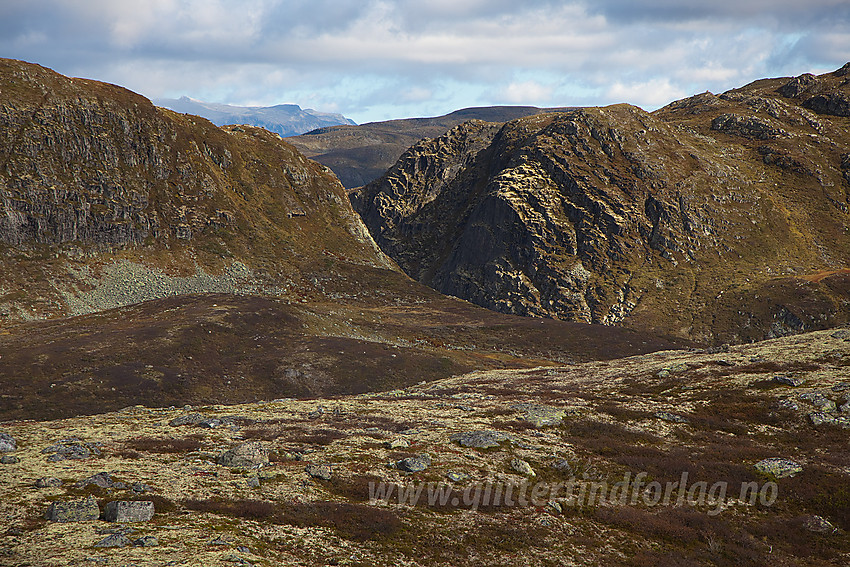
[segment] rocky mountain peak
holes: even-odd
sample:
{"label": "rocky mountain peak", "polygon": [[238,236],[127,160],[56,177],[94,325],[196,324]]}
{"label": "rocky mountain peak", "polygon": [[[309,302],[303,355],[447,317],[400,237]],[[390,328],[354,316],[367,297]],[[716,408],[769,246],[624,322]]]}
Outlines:
{"label": "rocky mountain peak", "polygon": [[[481,134],[475,146],[451,146],[452,134],[413,146],[382,178],[355,192],[351,198],[379,245],[411,276],[441,291],[502,312],[656,329],[701,340],[748,340],[845,320],[849,316],[840,299],[849,285],[841,271],[850,261],[848,180],[842,165],[850,147],[843,106],[846,86],[840,76],[831,74],[761,81],[717,96],[706,92],[650,113],[625,104],[515,119],[498,129],[467,125]],[[835,272],[815,285],[802,277]]]}

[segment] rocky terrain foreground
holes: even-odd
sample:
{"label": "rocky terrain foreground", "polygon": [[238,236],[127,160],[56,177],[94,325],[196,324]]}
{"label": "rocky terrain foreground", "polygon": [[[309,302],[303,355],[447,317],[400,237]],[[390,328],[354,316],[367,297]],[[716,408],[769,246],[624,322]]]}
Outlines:
{"label": "rocky terrain foreground", "polygon": [[[246,404],[159,408],[137,405],[113,412],[49,421],[7,421],[0,424],[0,565],[459,565],[847,565],[850,560],[850,330],[837,329],[712,350],[672,350],[614,360],[545,368],[475,372],[386,392],[305,400],[283,399]],[[515,490],[510,497],[483,497],[485,487]],[[572,491],[551,492],[552,486],[572,480]],[[374,491],[392,485],[397,489],[385,498]],[[624,500],[614,492],[618,482],[629,491]],[[442,502],[436,492],[428,503],[428,488],[442,488]],[[419,500],[406,490],[424,487]],[[397,487],[405,491],[400,505]]]}
{"label": "rocky terrain foreground", "polygon": [[501,312],[652,330],[705,343],[745,342],[833,326],[850,320],[850,63],[833,73],[761,80],[719,95],[705,92],[650,113],[626,104],[517,118],[503,125],[473,120],[410,148],[381,178],[352,193],[352,201],[379,246],[413,278],[443,292]]}

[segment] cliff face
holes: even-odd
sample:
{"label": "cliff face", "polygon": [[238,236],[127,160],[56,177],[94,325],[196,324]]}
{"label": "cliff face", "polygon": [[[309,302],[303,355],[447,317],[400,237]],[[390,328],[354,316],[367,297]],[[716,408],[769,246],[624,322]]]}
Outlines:
{"label": "cliff face", "polygon": [[67,313],[62,289],[95,285],[73,275],[91,267],[96,256],[105,262],[127,257],[180,272],[219,271],[238,262],[270,285],[298,284],[301,273],[321,271],[323,259],[394,268],[377,248],[349,204],[344,189],[330,171],[310,161],[276,135],[256,127],[217,127],[203,119],[156,108],[145,98],[114,85],[64,77],[39,66],[0,59],[0,257],[5,274],[0,284],[0,304],[32,304],[40,316]]}
{"label": "cliff face", "polygon": [[624,105],[521,118],[498,128],[477,123],[464,124],[443,137],[412,147],[381,179],[359,190],[351,198],[379,245],[410,275],[438,290],[502,312],[653,329],[701,340],[749,340],[847,321],[850,280],[842,269],[850,265],[850,184],[850,130],[842,109],[848,91],[845,68],[827,76],[761,81],[719,96],[708,93],[672,104],[652,114]]}

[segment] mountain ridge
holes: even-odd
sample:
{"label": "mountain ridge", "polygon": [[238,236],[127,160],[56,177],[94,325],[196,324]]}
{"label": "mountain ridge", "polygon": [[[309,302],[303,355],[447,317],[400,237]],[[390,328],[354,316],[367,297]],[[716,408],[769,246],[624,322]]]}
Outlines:
{"label": "mountain ridge", "polygon": [[264,128],[285,137],[297,135],[319,128],[344,124],[355,125],[355,122],[338,113],[322,112],[311,109],[302,109],[298,104],[282,104],[270,106],[241,106],[218,103],[209,103],[184,96],[177,99],[156,99],[152,101],[158,106],[186,114],[192,114],[206,118],[218,126],[237,124],[244,124]]}
{"label": "mountain ridge", "polygon": [[[503,312],[651,329],[701,341],[741,342],[847,322],[850,281],[843,270],[850,264],[848,165],[850,142],[845,107],[847,85],[843,69],[820,77],[765,80],[717,96],[709,93],[679,101],[651,113],[625,104],[520,118],[497,128],[469,121],[440,137],[415,144],[380,179],[350,194],[377,243],[412,277],[439,290]],[[805,278],[820,272],[835,272],[821,281]],[[795,99],[779,92],[789,88]],[[825,109],[819,115],[807,106]]]}

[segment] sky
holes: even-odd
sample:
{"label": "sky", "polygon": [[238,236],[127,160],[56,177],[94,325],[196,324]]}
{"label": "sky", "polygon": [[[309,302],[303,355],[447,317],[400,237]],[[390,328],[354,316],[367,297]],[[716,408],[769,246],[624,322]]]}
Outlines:
{"label": "sky", "polygon": [[719,93],[759,78],[830,72],[850,61],[850,0],[591,0],[585,1],[509,0],[0,0],[0,56],[41,64],[63,74],[119,84],[152,99],[186,96],[209,102],[262,106],[290,103],[322,111],[341,113],[359,123],[415,116],[438,116],[464,107],[493,105],[594,106],[627,102],[651,111],[672,101],[706,91]]}

